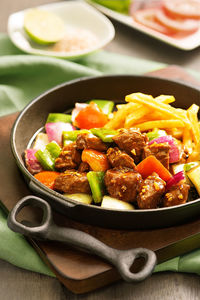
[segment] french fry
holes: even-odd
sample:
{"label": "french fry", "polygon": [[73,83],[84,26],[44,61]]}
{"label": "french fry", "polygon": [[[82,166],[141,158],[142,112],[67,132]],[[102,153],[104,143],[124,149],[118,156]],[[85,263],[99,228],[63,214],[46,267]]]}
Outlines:
{"label": "french fry", "polygon": [[178,128],[174,128],[166,129],[167,133],[177,139],[180,139],[181,140],[183,136],[183,134],[184,128],[180,128],[180,127]]}
{"label": "french fry", "polygon": [[170,95],[161,95],[154,98],[155,101],[156,99],[156,101],[168,104],[174,102],[175,100],[174,96]]}
{"label": "french fry", "polygon": [[134,93],[127,96],[126,96],[125,100],[128,102],[132,102],[145,105],[146,106],[154,110],[159,111],[163,113],[163,115],[167,115],[169,117],[174,119],[175,118],[185,123],[185,127],[186,125],[189,129],[191,126],[191,124],[183,110],[179,110],[167,104],[159,102],[159,104],[155,99],[151,99],[151,101],[148,100],[140,97],[139,95],[138,97],[138,93]]}
{"label": "french fry", "polygon": [[168,128],[179,127],[183,127],[185,126],[183,122],[184,121],[178,120],[157,120],[155,121],[150,121],[139,124],[138,123],[136,127],[138,128],[142,131],[144,131],[156,128],[163,129]]}
{"label": "french fry", "polygon": [[192,139],[191,130],[187,129],[189,128],[184,128],[183,133],[183,144],[188,151],[190,155],[193,151],[193,146]]}
{"label": "french fry", "polygon": [[[130,114],[126,117],[125,124],[125,128],[129,128],[138,123],[144,122],[142,119],[144,116],[148,114],[148,118],[144,121],[152,120],[161,119],[163,119],[163,115],[161,113],[155,112],[154,111],[153,117],[153,119],[151,113],[149,116],[150,108],[144,106]],[[175,99],[173,96],[165,95],[161,95],[155,98],[155,100],[159,102],[165,103],[167,104],[175,101]],[[151,101],[152,100],[152,96],[147,95],[140,93],[135,93],[137,97],[145,98],[146,99]]]}
{"label": "french fry", "polygon": [[127,116],[125,120],[125,128],[129,128],[133,126],[133,125],[137,123],[138,120],[142,119],[145,115],[149,113],[149,108],[145,107],[141,107],[141,109],[138,109],[136,110],[132,113]]}
{"label": "french fry", "polygon": [[[144,99],[150,101],[153,99],[156,101],[168,104],[174,102],[175,100],[174,96],[170,95],[160,95],[154,98],[150,95],[145,94],[138,92],[136,93],[130,94],[135,96],[133,97],[136,97],[140,99]],[[132,98],[127,98],[126,101],[128,102],[132,102]]]}
{"label": "french fry", "polygon": [[191,105],[187,111],[187,114],[189,119],[191,123],[191,127],[194,141],[197,145],[198,144],[200,140],[200,133],[198,121],[198,116],[199,106],[195,105],[197,104],[192,104],[194,105]]}
{"label": "french fry", "polygon": [[195,161],[199,161],[200,159],[200,141],[199,141],[194,148],[187,161],[190,162]]}
{"label": "french fry", "polygon": [[169,120],[169,118],[163,117],[163,115],[159,112],[155,112],[151,114],[149,110],[148,114],[145,114],[143,117],[139,118],[136,117],[140,115],[138,114],[133,113],[127,116],[126,120],[125,121],[125,125],[124,123],[125,128],[137,127],[137,123],[138,124],[150,121],[167,120]]}
{"label": "french fry", "polygon": [[[174,102],[175,100],[174,96],[168,95],[161,95],[154,98],[153,99],[152,95],[142,94],[144,93],[136,92],[138,93],[134,93],[130,95],[134,95],[134,98],[143,99],[151,102],[151,100],[155,100],[155,101],[167,104]],[[135,101],[131,98],[125,98],[125,101],[129,102],[133,102]]]}
{"label": "french fry", "polygon": [[[139,99],[145,99],[146,101],[150,101],[154,99],[151,95],[144,94],[139,92],[137,92],[130,95],[134,95],[135,100],[136,98]],[[126,102],[135,102],[133,98],[134,97],[130,97],[126,96],[125,99]]]}
{"label": "french fry", "polygon": [[142,106],[134,103],[129,103],[125,105],[121,109],[114,113],[114,117],[104,126],[105,128],[114,129],[118,129],[124,127],[124,123],[127,116],[131,111],[131,114],[134,110],[139,109],[137,108]]}

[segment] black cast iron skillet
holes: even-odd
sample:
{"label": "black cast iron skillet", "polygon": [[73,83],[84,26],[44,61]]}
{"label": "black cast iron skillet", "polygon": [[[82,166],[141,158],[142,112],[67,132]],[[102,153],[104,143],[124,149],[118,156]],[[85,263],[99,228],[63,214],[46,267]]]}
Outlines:
{"label": "black cast iron skillet", "polygon": [[48,113],[53,112],[63,112],[72,108],[76,102],[83,102],[93,99],[108,99],[113,100],[117,103],[122,103],[126,95],[135,92],[140,92],[157,96],[161,94],[165,94],[174,95],[176,99],[175,106],[183,108],[188,108],[193,102],[200,106],[200,93],[197,88],[177,82],[153,77],[137,76],[108,76],[85,78],[76,80],[62,84],[46,92],[38,97],[25,107],[17,119],[14,125],[11,136],[11,147],[18,166],[22,172],[31,190],[36,194],[48,201],[52,208],[66,215],[68,217],[83,222],[109,228],[132,229],[148,229],[171,226],[182,222],[186,222],[192,218],[198,217],[200,213],[200,198],[182,205],[172,207],[146,210],[141,209],[128,211],[116,210],[102,208],[98,206],[79,203],[71,199],[67,199],[60,194],[47,188],[36,180],[27,170],[24,165],[22,154],[26,148],[34,134],[44,126]]}

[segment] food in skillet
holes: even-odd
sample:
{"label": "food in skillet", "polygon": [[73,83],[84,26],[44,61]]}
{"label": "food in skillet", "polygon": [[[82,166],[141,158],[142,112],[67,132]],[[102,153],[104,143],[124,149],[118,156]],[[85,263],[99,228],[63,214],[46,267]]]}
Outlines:
{"label": "food in skillet", "polygon": [[186,110],[177,108],[169,105],[176,100],[173,96],[163,95],[154,98],[150,95],[139,93],[134,93],[126,96],[126,104],[118,104],[114,110],[114,102],[103,100],[92,100],[87,103],[76,103],[71,115],[56,113],[50,113],[45,124],[45,133],[41,132],[37,135],[32,148],[25,150],[25,161],[27,169],[43,184],[69,198],[88,204],[100,205],[105,208],[120,209],[150,209],[166,207],[183,204],[192,199],[196,199],[200,193],[200,129],[198,119],[198,106],[194,104]]}

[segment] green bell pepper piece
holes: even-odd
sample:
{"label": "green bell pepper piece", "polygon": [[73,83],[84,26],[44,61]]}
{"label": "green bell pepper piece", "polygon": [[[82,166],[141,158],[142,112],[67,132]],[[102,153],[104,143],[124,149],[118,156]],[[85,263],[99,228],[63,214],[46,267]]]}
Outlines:
{"label": "green bell pepper piece", "polygon": [[90,133],[90,131],[85,129],[81,130],[77,130],[69,131],[64,131],[62,136],[63,138],[63,146],[65,143],[65,141],[76,141],[78,134],[85,133]]}
{"label": "green bell pepper piece", "polygon": [[105,173],[103,172],[97,172],[91,171],[87,173],[87,178],[92,192],[92,196],[94,200],[95,203],[101,203],[103,197],[104,191],[104,177]]}
{"label": "green bell pepper piece", "polygon": [[45,170],[49,170],[53,171],[55,170],[54,165],[55,167],[55,160],[59,155],[61,151],[61,150],[60,146],[54,141],[53,141],[46,145],[46,146],[44,150],[38,150],[35,154],[36,157],[42,166]]}
{"label": "green bell pepper piece", "polygon": [[71,123],[71,115],[60,113],[49,113],[46,123],[56,122],[60,122]]}
{"label": "green bell pepper piece", "polygon": [[46,149],[45,148],[42,152],[42,150],[38,150],[35,154],[36,157],[44,169],[47,170],[53,171],[55,170],[54,167],[55,162],[53,158],[51,156],[48,150]]}
{"label": "green bell pepper piece", "polygon": [[90,100],[89,103],[93,102],[97,104],[100,109],[101,109],[103,113],[107,115],[111,113],[113,110],[114,106],[114,102],[112,101],[107,100],[103,100],[93,99],[94,100]]}
{"label": "green bell pepper piece", "polygon": [[131,2],[131,0],[91,0],[89,1],[94,2],[98,4],[106,7],[113,10],[117,11],[121,13],[127,14],[129,13],[129,9]]}
{"label": "green bell pepper piece", "polygon": [[152,131],[147,133],[147,137],[148,135],[149,141],[150,141],[162,136],[166,136],[167,135],[166,131],[162,130],[155,129]]}
{"label": "green bell pepper piece", "polygon": [[104,142],[109,142],[109,143],[113,142],[112,137],[118,134],[118,132],[119,131],[110,129],[102,128],[95,128],[91,129],[91,132],[98,137]]}
{"label": "green bell pepper piece", "polygon": [[46,145],[46,148],[49,152],[52,158],[55,159],[59,156],[61,151],[61,147],[54,141],[50,142],[50,143]]}

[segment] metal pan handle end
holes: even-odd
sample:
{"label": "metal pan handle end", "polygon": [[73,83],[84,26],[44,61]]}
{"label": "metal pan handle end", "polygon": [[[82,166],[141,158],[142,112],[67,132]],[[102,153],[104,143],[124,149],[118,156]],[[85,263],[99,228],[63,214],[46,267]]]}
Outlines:
{"label": "metal pan handle end", "polygon": [[[157,262],[157,258],[155,253],[151,250],[144,248],[134,248],[136,249],[124,250],[120,252],[122,253],[119,252],[118,258],[117,255],[113,262],[114,263],[123,279],[128,282],[137,282],[141,281],[145,279],[151,275],[155,266]],[[135,273],[131,272],[131,267],[137,258],[144,258],[145,262],[142,268],[139,272]]]}
{"label": "metal pan handle end", "polygon": [[[49,226],[51,225],[53,221],[52,217],[52,213],[50,205],[47,202],[40,198],[30,195],[21,199],[9,213],[7,223],[9,228],[14,231],[28,236],[39,238],[44,238],[48,231]],[[19,213],[25,206],[35,206],[41,208],[43,212],[43,218],[41,224],[38,226],[33,227],[26,225],[23,224],[18,221],[17,220],[17,216]]]}

